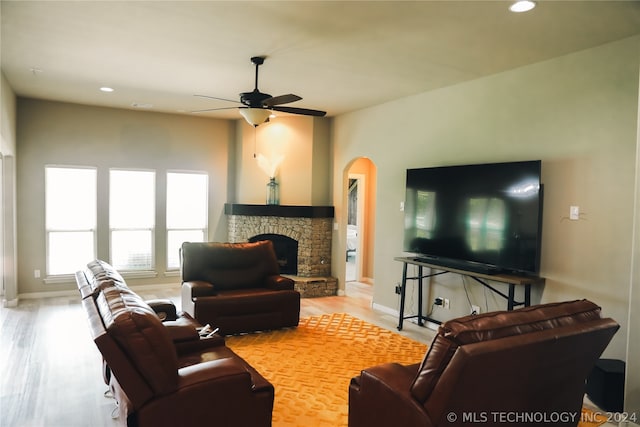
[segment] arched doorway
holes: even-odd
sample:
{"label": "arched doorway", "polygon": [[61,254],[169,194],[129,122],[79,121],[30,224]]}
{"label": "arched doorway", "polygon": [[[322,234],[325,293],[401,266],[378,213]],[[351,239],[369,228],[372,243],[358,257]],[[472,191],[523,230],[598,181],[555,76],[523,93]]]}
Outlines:
{"label": "arched doorway", "polygon": [[376,169],[374,164],[368,158],[358,158],[349,163],[345,171],[345,178],[344,189],[346,196],[346,240],[345,244],[346,252],[345,282],[357,282],[373,284],[373,263],[375,212],[375,197]]}

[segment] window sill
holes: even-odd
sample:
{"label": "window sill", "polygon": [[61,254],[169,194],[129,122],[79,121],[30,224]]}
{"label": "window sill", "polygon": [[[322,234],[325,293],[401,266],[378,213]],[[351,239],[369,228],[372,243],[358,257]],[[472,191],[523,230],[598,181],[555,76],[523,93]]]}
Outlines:
{"label": "window sill", "polygon": [[125,280],[126,279],[136,279],[151,278],[155,278],[159,275],[156,271],[146,270],[142,270],[140,271],[127,271],[119,272]]}
{"label": "window sill", "polygon": [[49,276],[47,277],[43,280],[45,285],[67,284],[71,283],[75,283],[75,275],[69,274],[64,274],[66,275],[61,275]]}

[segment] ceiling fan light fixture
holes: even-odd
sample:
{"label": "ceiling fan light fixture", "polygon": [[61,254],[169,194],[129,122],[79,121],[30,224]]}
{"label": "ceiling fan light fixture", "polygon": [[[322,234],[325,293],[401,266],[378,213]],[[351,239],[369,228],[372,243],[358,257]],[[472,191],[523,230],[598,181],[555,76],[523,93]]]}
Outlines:
{"label": "ceiling fan light fixture", "polygon": [[244,117],[247,122],[255,127],[263,123],[268,120],[271,114],[272,114],[270,110],[262,108],[240,108],[239,110],[240,114]]}
{"label": "ceiling fan light fixture", "polygon": [[510,11],[518,13],[525,12],[529,11],[536,7],[536,5],[535,1],[529,0],[521,0],[513,2],[509,8]]}

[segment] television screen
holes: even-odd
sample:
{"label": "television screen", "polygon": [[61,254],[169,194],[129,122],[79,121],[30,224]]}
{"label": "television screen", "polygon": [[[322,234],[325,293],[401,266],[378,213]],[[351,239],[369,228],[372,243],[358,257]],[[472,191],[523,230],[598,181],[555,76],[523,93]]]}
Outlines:
{"label": "television screen", "polygon": [[541,161],[515,162],[411,169],[407,169],[404,230],[404,251],[412,253],[429,263],[489,274],[502,273],[537,274],[539,270],[541,236],[542,196],[540,177]]}

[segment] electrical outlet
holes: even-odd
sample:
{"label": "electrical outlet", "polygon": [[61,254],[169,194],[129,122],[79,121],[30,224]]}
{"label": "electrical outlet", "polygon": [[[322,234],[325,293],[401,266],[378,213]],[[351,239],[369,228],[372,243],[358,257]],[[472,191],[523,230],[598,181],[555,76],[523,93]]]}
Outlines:
{"label": "electrical outlet", "polygon": [[480,307],[476,305],[471,305],[471,313],[469,314],[475,315],[480,314]]}
{"label": "electrical outlet", "polygon": [[439,306],[443,306],[444,304],[444,299],[441,297],[436,297],[434,300],[434,305]]}
{"label": "electrical outlet", "polygon": [[400,293],[401,295],[401,285],[399,284],[398,283],[395,287],[395,293],[399,295]]}
{"label": "electrical outlet", "polygon": [[443,307],[448,310],[450,309],[450,300],[446,298],[445,297]]}

